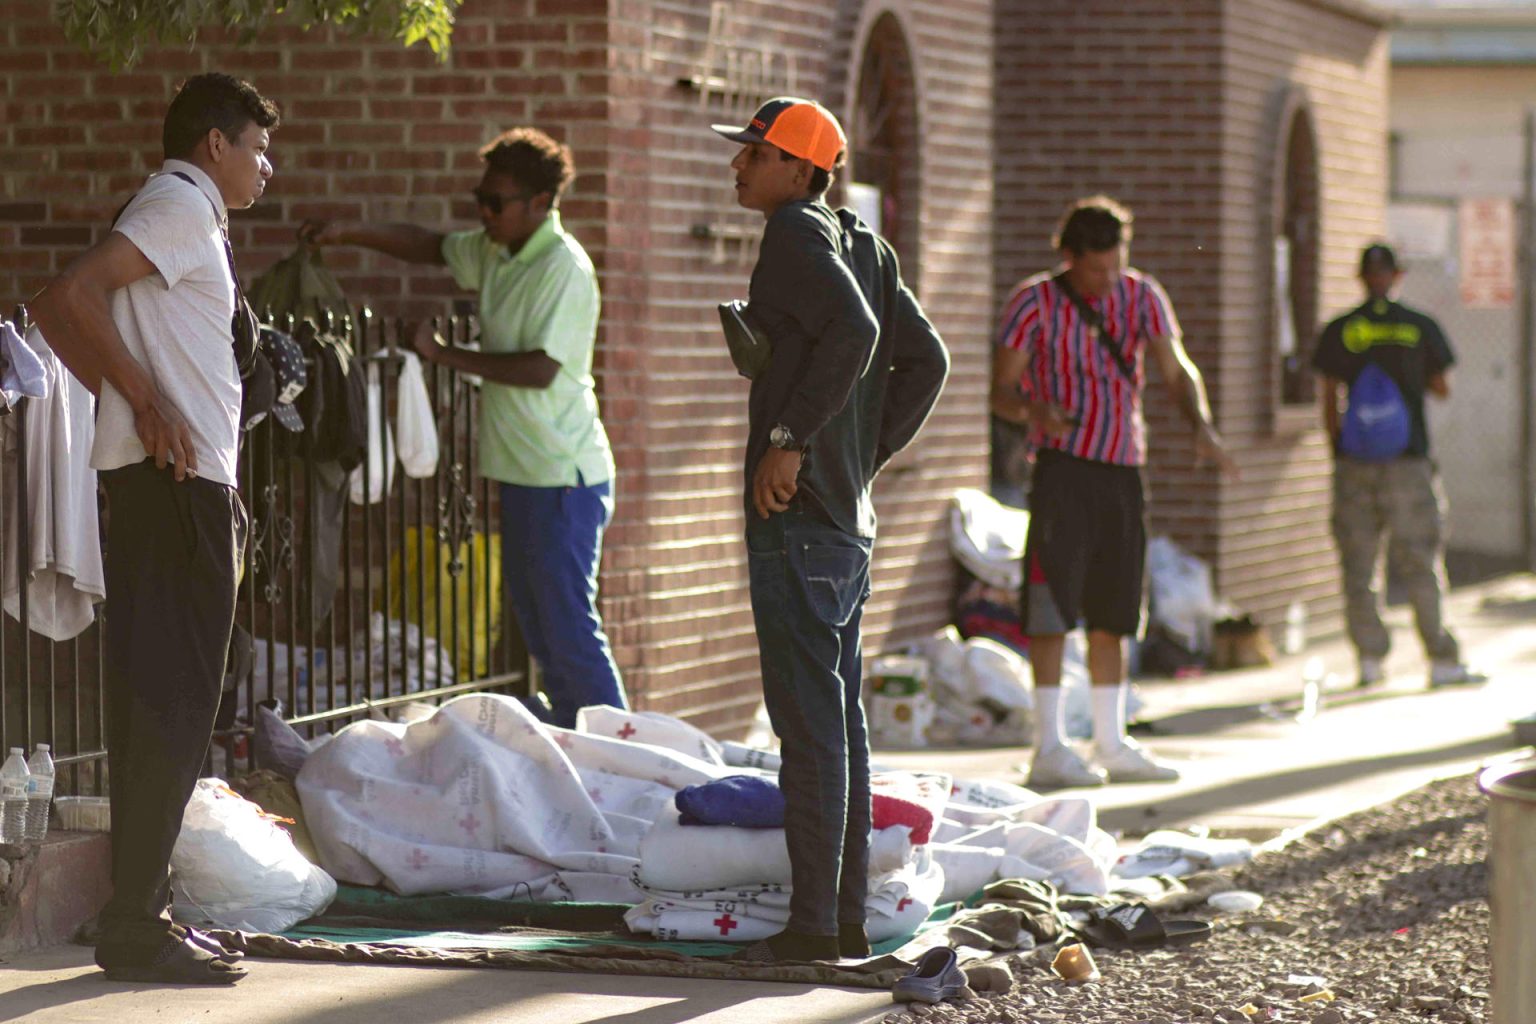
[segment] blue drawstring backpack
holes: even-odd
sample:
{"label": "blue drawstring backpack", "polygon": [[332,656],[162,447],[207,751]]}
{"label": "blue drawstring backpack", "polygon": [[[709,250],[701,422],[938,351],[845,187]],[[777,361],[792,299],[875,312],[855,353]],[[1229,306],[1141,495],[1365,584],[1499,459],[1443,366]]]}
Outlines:
{"label": "blue drawstring backpack", "polygon": [[1387,372],[1375,363],[1368,363],[1350,386],[1347,409],[1342,422],[1339,443],[1341,453],[1353,459],[1371,462],[1388,461],[1402,455],[1409,448],[1411,433],[1410,414],[1400,389]]}

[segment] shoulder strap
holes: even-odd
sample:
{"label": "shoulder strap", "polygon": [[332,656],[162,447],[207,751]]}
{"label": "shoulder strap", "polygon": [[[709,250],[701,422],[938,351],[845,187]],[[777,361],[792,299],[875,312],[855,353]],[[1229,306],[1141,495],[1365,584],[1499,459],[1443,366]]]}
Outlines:
{"label": "shoulder strap", "polygon": [[1134,369],[1122,350],[1118,347],[1109,333],[1102,313],[1090,305],[1086,301],[1071,284],[1065,272],[1054,276],[1052,280],[1068,299],[1087,324],[1093,336],[1111,357],[1115,364],[1127,381],[1134,381],[1135,376]]}

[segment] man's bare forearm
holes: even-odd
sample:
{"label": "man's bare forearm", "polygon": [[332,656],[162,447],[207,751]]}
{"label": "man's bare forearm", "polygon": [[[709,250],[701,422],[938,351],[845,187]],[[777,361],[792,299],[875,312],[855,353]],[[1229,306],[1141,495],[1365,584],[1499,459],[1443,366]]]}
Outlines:
{"label": "man's bare forearm", "polygon": [[522,353],[486,353],[450,346],[440,346],[431,354],[431,361],[460,372],[476,374],[490,381],[508,386],[541,389],[550,387],[562,365],[542,351]]}
{"label": "man's bare forearm", "polygon": [[420,264],[443,265],[442,245],[445,235],[413,224],[391,223],[379,225],[351,224],[336,227],[335,243],[362,246],[408,262]]}
{"label": "man's bare forearm", "polygon": [[1213,420],[1201,374],[1192,364],[1185,363],[1179,381],[1172,390],[1175,402],[1181,413],[1193,428],[1213,427]]}
{"label": "man's bare forearm", "polygon": [[67,271],[32,299],[29,309],[44,339],[68,370],[94,395],[100,396],[102,380],[107,380],[136,412],[148,405],[156,389],[146,369],[129,352],[111,316],[107,294],[82,283]]}

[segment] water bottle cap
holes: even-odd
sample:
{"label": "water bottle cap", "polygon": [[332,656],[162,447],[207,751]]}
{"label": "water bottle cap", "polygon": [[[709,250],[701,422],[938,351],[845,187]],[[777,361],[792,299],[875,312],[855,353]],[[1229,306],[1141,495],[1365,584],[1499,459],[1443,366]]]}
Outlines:
{"label": "water bottle cap", "polygon": [[9,747],[9,754],[20,754],[24,755],[24,749],[20,747]]}
{"label": "water bottle cap", "polygon": [[51,750],[50,745],[45,743],[40,743],[36,745],[38,750],[46,752]]}

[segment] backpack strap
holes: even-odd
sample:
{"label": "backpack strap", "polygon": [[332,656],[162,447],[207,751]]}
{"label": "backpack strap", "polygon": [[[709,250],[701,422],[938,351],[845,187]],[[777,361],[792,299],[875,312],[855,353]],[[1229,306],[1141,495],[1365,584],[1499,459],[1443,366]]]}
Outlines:
{"label": "backpack strap", "polygon": [[1090,305],[1071,284],[1066,273],[1062,272],[1051,279],[1068,299],[1088,326],[1091,335],[1105,350],[1127,381],[1134,382],[1135,372],[1129,360],[1111,336],[1101,312]]}
{"label": "backpack strap", "polygon": [[[234,314],[232,322],[232,343],[241,379],[248,377],[253,367],[259,335],[259,322],[245,297],[224,220],[217,206],[189,174],[171,170],[170,174],[193,186],[209,203],[214,211],[234,289]],[[132,197],[117,210],[111,222],[114,228],[131,201]]]}

